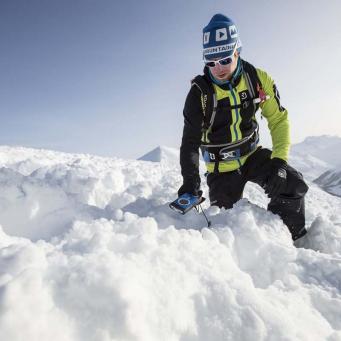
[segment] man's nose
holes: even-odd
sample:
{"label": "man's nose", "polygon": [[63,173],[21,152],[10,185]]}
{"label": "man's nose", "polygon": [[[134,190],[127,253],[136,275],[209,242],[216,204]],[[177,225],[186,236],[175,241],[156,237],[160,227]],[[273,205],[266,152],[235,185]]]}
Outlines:
{"label": "man's nose", "polygon": [[214,68],[215,68],[216,71],[220,71],[224,68],[223,67],[220,63],[216,63]]}

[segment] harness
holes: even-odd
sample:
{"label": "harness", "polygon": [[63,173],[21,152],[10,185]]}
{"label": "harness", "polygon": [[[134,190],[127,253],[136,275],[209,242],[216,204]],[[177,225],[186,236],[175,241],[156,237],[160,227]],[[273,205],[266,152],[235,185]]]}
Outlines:
{"label": "harness", "polygon": [[[217,96],[213,87],[212,83],[207,81],[204,76],[198,75],[192,81],[192,86],[197,86],[201,93],[201,101],[203,113],[202,134],[202,143],[200,147],[205,162],[215,162],[214,172],[219,172],[219,162],[236,160],[248,154],[256,149],[259,141],[259,129],[258,125],[250,135],[245,137],[240,140],[231,143],[217,144],[213,144],[209,141],[208,134],[210,133],[215,120],[218,105]],[[259,104],[269,98],[264,92],[255,67],[243,60],[243,74],[245,78],[248,90],[251,97],[240,104],[235,105],[231,105],[227,108],[231,110],[245,108],[251,105],[255,114],[259,107]]]}

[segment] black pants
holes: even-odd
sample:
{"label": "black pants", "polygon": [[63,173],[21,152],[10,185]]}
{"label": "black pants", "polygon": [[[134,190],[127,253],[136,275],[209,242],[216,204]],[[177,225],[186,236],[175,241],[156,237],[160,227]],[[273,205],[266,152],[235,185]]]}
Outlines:
{"label": "black pants", "polygon": [[[271,162],[271,150],[260,148],[252,154],[241,168],[235,171],[220,173],[210,173],[207,177],[207,183],[209,187],[210,204],[228,209],[233,207],[234,203],[241,199],[245,185],[249,181],[256,183],[266,189],[266,184],[269,173]],[[268,210],[280,216],[283,221],[288,227],[294,240],[298,239],[306,233],[305,226],[305,212],[304,197],[309,188],[304,181],[302,174],[297,171],[288,164],[287,173],[287,181],[285,190],[276,198],[269,198],[271,199],[268,205]]]}

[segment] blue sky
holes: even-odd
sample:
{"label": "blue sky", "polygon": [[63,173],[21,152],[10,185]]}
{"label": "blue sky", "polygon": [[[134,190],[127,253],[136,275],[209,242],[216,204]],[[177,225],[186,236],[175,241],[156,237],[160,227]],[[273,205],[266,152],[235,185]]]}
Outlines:
{"label": "blue sky", "polygon": [[[339,23],[341,1],[257,1],[177,0],[169,1],[47,0],[1,0],[0,5],[0,113],[2,121],[0,128],[0,144],[38,147],[73,152],[81,152],[135,159],[158,145],[180,147],[183,121],[182,110],[191,79],[202,71],[202,29],[214,14],[220,12],[234,19],[239,29],[243,45],[242,58],[269,72],[276,81],[284,106],[288,108],[291,121],[292,141],[298,142],[310,135],[328,134],[341,136],[341,66],[341,27]],[[262,126],[264,144],[269,143],[264,119]]]}

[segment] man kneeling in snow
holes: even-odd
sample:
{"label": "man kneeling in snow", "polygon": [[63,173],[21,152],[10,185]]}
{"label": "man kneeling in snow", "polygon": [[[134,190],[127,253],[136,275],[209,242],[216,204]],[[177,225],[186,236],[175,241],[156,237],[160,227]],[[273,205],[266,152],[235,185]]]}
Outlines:
{"label": "man kneeling in snow", "polygon": [[[183,184],[178,192],[179,196],[186,193],[201,197],[199,169],[199,146],[208,170],[207,180],[211,205],[227,208],[231,208],[242,196],[246,182],[251,181],[260,185],[271,199],[267,209],[279,215],[288,227],[295,241],[306,233],[304,197],[308,189],[301,174],[287,164],[290,144],[288,113],[281,105],[278,91],[271,77],[265,72],[255,67],[240,57],[241,47],[238,31],[232,20],[221,14],[215,14],[203,31],[203,40],[204,74],[194,78],[184,106],[184,128],[180,156]],[[262,114],[267,120],[273,143],[273,151],[259,146],[258,125],[255,114],[260,107]]]}

